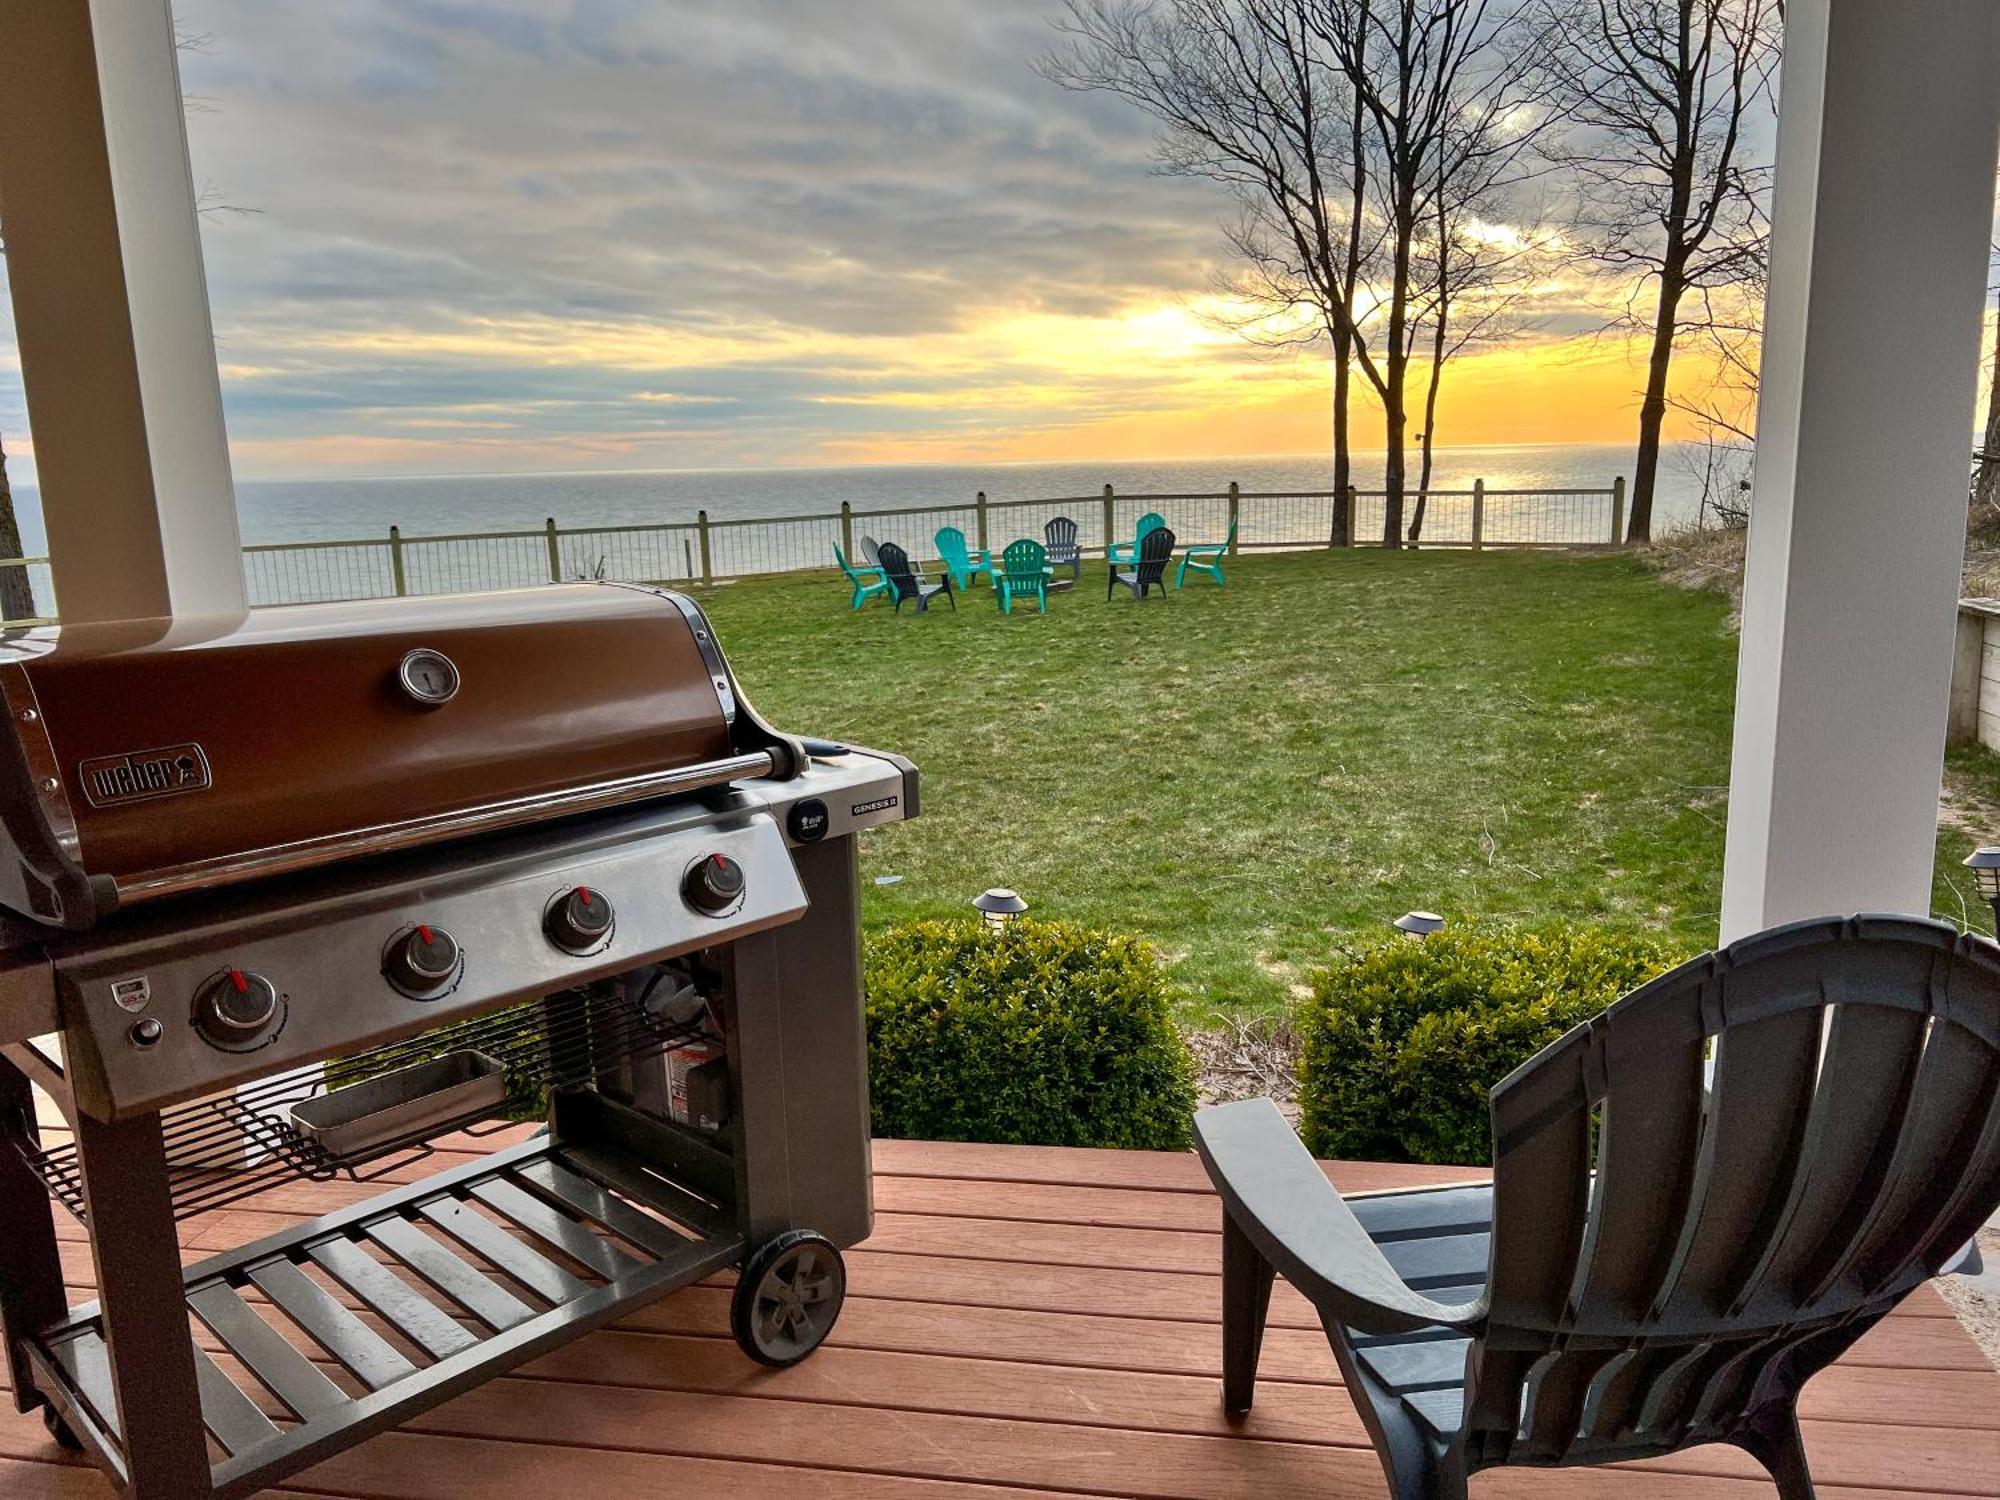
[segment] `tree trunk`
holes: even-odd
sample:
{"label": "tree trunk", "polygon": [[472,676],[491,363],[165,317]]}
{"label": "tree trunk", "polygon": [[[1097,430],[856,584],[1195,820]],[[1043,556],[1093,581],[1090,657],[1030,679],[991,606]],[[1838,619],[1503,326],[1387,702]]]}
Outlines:
{"label": "tree trunk", "polygon": [[1330,546],[1345,548],[1352,546],[1352,520],[1349,494],[1352,476],[1350,407],[1350,381],[1351,335],[1337,334],[1334,341],[1333,408],[1332,415],[1334,496],[1331,509]]}
{"label": "tree trunk", "polygon": [[1649,543],[1664,423],[1668,408],[1667,390],[1677,331],[1678,304],[1685,291],[1682,269],[1676,259],[1671,259],[1663,273],[1640,421],[1626,540],[1628,546]]}
{"label": "tree trunk", "polygon": [[1382,394],[1386,442],[1383,546],[1393,550],[1401,547],[1407,467],[1404,449],[1408,426],[1406,392],[1408,359],[1407,328],[1412,233],[1399,225],[1394,253],[1389,317],[1385,334],[1384,389]]}
{"label": "tree trunk", "polygon": [[1976,518],[1989,524],[2000,518],[2000,322],[1996,326],[1994,371],[1989,392],[1989,403],[1981,459],[1974,481],[1973,502]]}
{"label": "tree trunk", "polygon": [[1420,541],[1433,475],[1437,404],[1447,357],[1448,323],[1451,292],[1444,245],[1441,236],[1440,247],[1438,301],[1433,320],[1431,362],[1424,407],[1424,428],[1421,438],[1418,492],[1407,539],[1414,546]]}
{"label": "tree trunk", "polygon": [[[0,566],[0,620],[26,620],[37,616],[30,575],[26,566]],[[25,555],[6,466],[4,447],[0,447],[0,559],[15,559]]]}

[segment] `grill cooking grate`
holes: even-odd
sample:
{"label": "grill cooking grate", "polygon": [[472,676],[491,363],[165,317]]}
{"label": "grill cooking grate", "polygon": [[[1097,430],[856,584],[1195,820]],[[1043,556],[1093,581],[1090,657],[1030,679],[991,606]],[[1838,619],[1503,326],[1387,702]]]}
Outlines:
{"label": "grill cooking grate", "polygon": [[[550,1088],[582,1086],[620,1063],[657,1055],[701,1035],[700,1022],[681,1023],[654,1016],[613,982],[449,1025],[365,1052],[277,1075],[224,1095],[171,1108],[161,1118],[176,1220],[221,1209],[271,1190],[287,1180],[371,1182],[393,1175],[432,1152],[427,1140],[444,1130],[463,1129],[480,1118],[535,1112]],[[347,1156],[335,1156],[293,1128],[286,1116],[296,1103],[423,1062],[469,1050],[500,1062],[508,1088],[505,1103],[472,1119],[455,1119]],[[82,1178],[73,1142],[42,1147],[24,1138],[15,1145],[56,1199],[81,1221],[87,1219]]]}

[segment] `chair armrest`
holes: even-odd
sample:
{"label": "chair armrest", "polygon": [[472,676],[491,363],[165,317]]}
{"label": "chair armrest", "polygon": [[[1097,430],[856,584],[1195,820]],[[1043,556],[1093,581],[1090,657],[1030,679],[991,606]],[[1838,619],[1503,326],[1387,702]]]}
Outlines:
{"label": "chair armrest", "polygon": [[1262,1256],[1326,1316],[1369,1334],[1392,1334],[1434,1325],[1466,1329],[1484,1321],[1485,1295],[1465,1304],[1441,1304],[1411,1289],[1393,1268],[1268,1097],[1206,1108],[1195,1116],[1196,1148],[1227,1210]]}

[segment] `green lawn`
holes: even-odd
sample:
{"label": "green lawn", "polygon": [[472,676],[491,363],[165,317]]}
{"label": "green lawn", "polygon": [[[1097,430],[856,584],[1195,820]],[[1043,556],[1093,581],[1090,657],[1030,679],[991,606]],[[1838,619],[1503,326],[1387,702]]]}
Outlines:
{"label": "green lawn", "polygon": [[1204,583],[1165,600],[1104,602],[1101,567],[1041,615],[1000,616],[986,588],[923,617],[872,603],[856,616],[833,578],[748,581],[715,589],[707,601],[736,670],[759,708],[786,728],[894,749],[914,758],[925,775],[924,817],[864,841],[867,894],[869,924],[962,911],[985,886],[1013,884],[1040,913],[1144,933],[1170,955],[1200,1014],[1272,1010],[1343,931],[1374,932],[1407,908],[1532,921],[1560,916],[1666,931],[1694,946],[1713,940],[1718,900],[1735,651],[1721,595],[1665,586],[1627,557],[1368,552],[1242,557],[1225,592]]}

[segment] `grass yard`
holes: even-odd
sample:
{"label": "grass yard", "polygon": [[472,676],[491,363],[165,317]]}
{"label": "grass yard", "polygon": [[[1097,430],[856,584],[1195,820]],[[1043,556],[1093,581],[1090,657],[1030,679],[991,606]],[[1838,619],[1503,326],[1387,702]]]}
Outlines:
{"label": "grass yard", "polygon": [[845,587],[830,578],[746,581],[714,590],[709,607],[735,667],[758,707],[787,728],[897,749],[925,773],[924,817],[864,841],[864,875],[897,880],[867,891],[871,927],[916,915],[960,914],[987,885],[1015,885],[1038,912],[1146,934],[1172,957],[1199,1016],[1273,1010],[1343,932],[1374,932],[1407,908],[1532,921],[1559,916],[1668,931],[1695,947],[1713,939],[1718,899],[1735,649],[1722,596],[1664,586],[1629,558],[1377,552],[1247,556],[1232,563],[1229,589],[1197,584],[1165,600],[1104,602],[1101,565],[1042,615],[1001,616],[985,587],[924,617],[873,603],[850,615]]}

